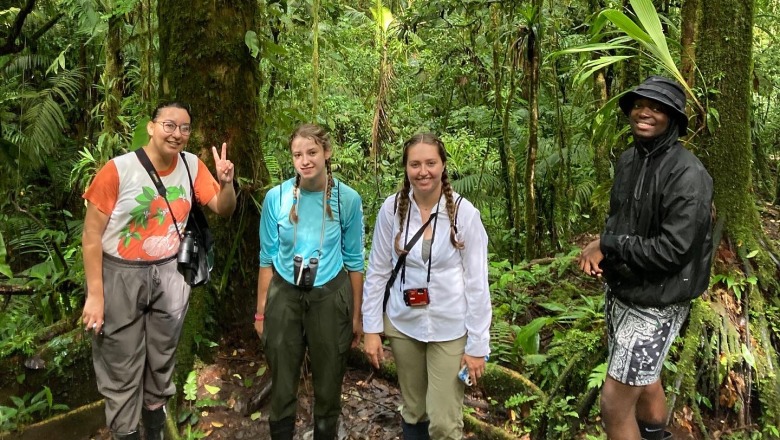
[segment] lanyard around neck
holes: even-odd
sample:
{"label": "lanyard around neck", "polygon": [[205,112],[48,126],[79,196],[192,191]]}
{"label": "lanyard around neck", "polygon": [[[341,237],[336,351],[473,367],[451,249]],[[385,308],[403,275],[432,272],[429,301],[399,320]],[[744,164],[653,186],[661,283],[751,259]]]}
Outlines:
{"label": "lanyard around neck", "polygon": [[[436,211],[431,213],[430,215],[434,216],[432,233],[431,238],[431,250],[427,264],[427,277],[426,281],[429,285],[431,276],[431,265],[433,257],[433,245],[438,221],[439,207],[440,209],[441,194],[436,205]],[[411,208],[407,212],[407,218],[406,222],[407,226],[404,239],[405,243],[408,243],[408,238],[410,226],[411,212]],[[405,260],[401,275],[402,285],[405,281],[405,271],[406,263]],[[419,205],[415,202],[419,210]],[[427,223],[422,226],[427,227]],[[421,221],[422,223],[422,216]]]}
{"label": "lanyard around neck", "polygon": [[[294,204],[295,216],[298,220],[293,223],[294,234],[293,249],[293,253],[296,253],[297,233],[297,228],[300,218],[298,215],[298,210],[299,204],[303,201],[300,192],[300,188],[294,186]],[[326,206],[327,200],[326,198],[327,192],[323,191],[322,221],[319,249],[317,249],[318,258],[322,258],[322,250],[324,241],[324,237],[326,221]]]}

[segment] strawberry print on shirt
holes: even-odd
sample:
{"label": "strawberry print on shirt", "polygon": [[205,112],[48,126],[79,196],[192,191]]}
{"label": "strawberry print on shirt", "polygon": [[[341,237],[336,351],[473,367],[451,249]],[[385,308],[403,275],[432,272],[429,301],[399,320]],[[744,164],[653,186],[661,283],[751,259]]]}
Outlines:
{"label": "strawberry print on shirt", "polygon": [[[186,168],[178,155],[168,169],[158,173],[166,189],[166,198],[162,197],[134,153],[129,153],[112,160],[100,170],[83,196],[110,218],[102,239],[104,253],[126,260],[154,261],[169,258],[177,253],[180,241],[174,222],[174,216],[179,229],[183,234],[191,206],[192,197]],[[205,166],[195,155],[185,153],[194,183],[197,200],[207,203],[218,193],[219,185]]]}

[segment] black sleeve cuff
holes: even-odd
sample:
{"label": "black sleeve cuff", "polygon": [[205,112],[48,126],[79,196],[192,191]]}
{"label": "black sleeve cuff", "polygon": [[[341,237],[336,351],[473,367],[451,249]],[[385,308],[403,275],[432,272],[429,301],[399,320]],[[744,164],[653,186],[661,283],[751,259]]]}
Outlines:
{"label": "black sleeve cuff", "polygon": [[610,253],[614,253],[617,249],[618,245],[618,236],[606,233],[601,236],[600,243],[600,249],[602,254],[606,255]]}

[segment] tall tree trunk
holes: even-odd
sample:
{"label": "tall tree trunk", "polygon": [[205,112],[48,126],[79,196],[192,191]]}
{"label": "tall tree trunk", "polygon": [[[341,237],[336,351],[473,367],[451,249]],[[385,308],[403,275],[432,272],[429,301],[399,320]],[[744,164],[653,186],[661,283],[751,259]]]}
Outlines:
{"label": "tall tree trunk", "polygon": [[708,95],[708,107],[717,109],[720,116],[718,125],[714,119],[710,120],[711,127],[702,133],[700,145],[707,154],[701,154],[702,158],[713,177],[715,186],[715,202],[719,216],[725,216],[727,230],[737,242],[750,242],[754,231],[760,230],[752,193],[751,164],[751,101],[750,80],[752,76],[752,37],[754,6],[752,0],[701,0],[703,13],[696,56],[707,90],[718,90],[717,94]]}
{"label": "tall tree trunk", "polygon": [[[559,66],[560,60],[553,60],[550,64],[550,77],[554,84],[551,88],[554,97],[556,118],[554,122],[557,126],[554,137],[560,159],[555,171],[555,177],[551,179],[553,187],[550,215],[548,222],[548,230],[553,251],[559,251],[561,243],[568,243],[571,235],[570,217],[572,185],[571,172],[571,152],[568,146],[569,127],[564,116],[563,109],[568,100],[566,79],[559,74]],[[561,49],[558,31],[551,30],[551,45],[548,49],[549,52],[555,52]],[[553,11],[556,4],[555,0],[549,0],[548,10]]]}
{"label": "tall tree trunk", "polygon": [[[610,170],[609,149],[606,136],[597,136],[593,143],[594,165],[597,185],[605,184],[610,178],[609,174]],[[593,95],[595,110],[601,109],[608,101],[609,97],[607,80],[606,75],[606,68],[597,69],[593,74]],[[604,8],[603,0],[590,0],[590,14],[596,14]],[[594,52],[591,59],[597,59],[603,55]],[[595,117],[592,123],[596,124]],[[601,216],[593,216],[595,218]]]}
{"label": "tall tree trunk", "polygon": [[540,66],[541,24],[542,4],[541,0],[535,0],[534,5],[535,10],[534,19],[530,24],[529,33],[527,37],[526,64],[528,68],[526,72],[528,96],[529,117],[528,126],[528,146],[527,150],[524,176],[525,200],[525,222],[526,226],[525,257],[528,261],[537,257],[537,250],[541,248],[537,234],[536,196],[535,191],[535,176],[538,147],[540,74]]}
{"label": "tall tree trunk", "polygon": [[[158,0],[158,15],[160,46],[160,97],[181,100],[191,103],[194,129],[189,148],[197,153],[213,171],[213,159],[209,147],[228,143],[227,157],[234,162],[237,179],[246,179],[257,188],[263,188],[270,180],[257,130],[259,77],[256,64],[244,42],[245,32],[256,29],[257,2],[253,0],[235,0],[231,1],[193,0],[185,7],[178,0]],[[220,322],[244,323],[254,309],[259,245],[256,236],[259,224],[258,212],[250,198],[241,196],[239,187],[238,205],[233,217],[212,222],[217,236],[217,264],[211,285],[219,291]]]}
{"label": "tall tree trunk", "polygon": [[139,61],[140,67],[140,77],[141,83],[140,92],[141,100],[147,109],[145,114],[149,115],[154,107],[154,96],[155,92],[154,87],[155,80],[153,74],[155,56],[153,23],[154,19],[151,0],[140,0],[137,7],[139,19],[138,22],[140,29],[142,53]]}
{"label": "tall tree trunk", "polygon": [[[512,231],[511,258],[512,263],[520,262],[519,247],[519,236],[521,229],[520,219],[521,219],[518,175],[516,158],[509,137],[508,118],[509,112],[504,110],[504,105],[509,106],[515,91],[515,79],[520,51],[515,41],[510,38],[508,42],[508,51],[501,45],[501,38],[498,33],[503,15],[498,4],[490,5],[492,23],[496,34],[493,39],[492,55],[493,65],[494,109],[496,115],[502,115],[501,129],[497,137],[497,141],[501,166],[501,176],[506,185],[505,189],[507,218],[506,227]],[[503,99],[504,63],[501,58],[506,51],[506,59],[510,59],[509,86],[509,98],[505,105]]]}
{"label": "tall tree trunk", "polygon": [[699,4],[700,0],[684,0],[681,9],[681,25],[682,29],[681,40],[681,73],[690,88],[693,88],[695,84],[695,44],[697,37],[699,9]]}
{"label": "tall tree trunk", "polygon": [[[591,118],[589,122],[591,135],[590,140],[590,147],[592,151],[595,176],[594,192],[601,188],[606,189],[611,185],[611,163],[610,158],[614,156],[612,150],[615,144],[615,133],[618,128],[615,118]],[[593,74],[593,113],[597,112],[606,106],[610,97],[610,82],[607,76],[608,72],[613,71],[613,67],[597,69]],[[601,227],[606,216],[607,204],[592,203],[589,210],[590,214],[590,221],[594,226]],[[589,12],[594,16],[605,8],[605,0],[589,0]],[[630,68],[628,61],[618,71],[621,76]],[[599,59],[604,53],[591,53],[591,59]],[[603,37],[598,40],[593,42],[603,42]],[[626,145],[621,142],[617,145]]]}
{"label": "tall tree trunk", "polygon": [[379,63],[377,77],[377,95],[374,108],[371,133],[371,156],[373,160],[377,196],[381,196],[379,164],[381,160],[382,144],[392,138],[392,129],[387,111],[390,86],[393,74],[393,67],[388,55],[388,37],[384,17],[384,7],[381,0],[376,0],[374,8],[376,29],[375,42],[379,55]]}
{"label": "tall tree trunk", "polygon": [[[103,108],[103,133],[108,135],[107,139],[114,139],[123,132],[122,124],[119,119],[120,113],[120,104],[122,99],[123,67],[121,56],[122,41],[121,32],[123,25],[122,16],[112,15],[108,21],[108,28],[105,43],[106,62],[102,80],[105,92]],[[117,145],[111,145],[112,152]]]}
{"label": "tall tree trunk", "polygon": [[[708,129],[702,132],[700,144],[705,153],[700,156],[713,177],[718,216],[724,219],[727,244],[732,244],[734,253],[739,256],[746,277],[751,275],[753,264],[759,264],[759,278],[774,273],[774,266],[761,254],[749,262],[747,256],[750,251],[761,249],[762,230],[755,204],[751,174],[751,92],[754,4],[753,0],[701,0],[702,16],[696,58],[707,90],[718,90],[708,96],[707,106],[719,110],[719,123],[712,118],[708,120]],[[752,395],[755,386],[761,403],[767,410],[760,413],[763,420],[757,426],[777,425],[780,419],[776,411],[780,397],[780,381],[766,362],[778,362],[777,347],[771,345],[763,296],[749,285],[744,294],[736,296],[740,312],[733,312],[732,322],[740,321],[745,332],[739,338],[744,350],[759,354],[761,362],[737,364],[732,370],[744,385],[736,407],[740,409],[736,417],[743,426],[752,425],[751,412],[757,403]],[[761,280],[759,285],[772,285]],[[771,265],[771,272],[762,268]],[[757,381],[753,384],[754,370]],[[724,309],[734,309],[724,304]]]}
{"label": "tall tree trunk", "polygon": [[320,0],[313,0],[311,8],[312,8],[312,91],[311,104],[312,120],[315,121],[318,119],[319,83],[320,66],[319,59],[319,18]]}

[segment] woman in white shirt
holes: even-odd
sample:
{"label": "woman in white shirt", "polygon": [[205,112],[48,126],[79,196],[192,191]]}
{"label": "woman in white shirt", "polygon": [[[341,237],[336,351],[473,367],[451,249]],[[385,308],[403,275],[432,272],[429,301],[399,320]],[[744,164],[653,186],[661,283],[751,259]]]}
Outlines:
{"label": "woman in white shirt", "polygon": [[[377,216],[365,285],[363,302],[364,350],[370,362],[378,368],[383,356],[380,332],[389,339],[395,361],[404,404],[402,410],[404,439],[462,439],[462,410],[464,383],[456,377],[463,366],[467,366],[469,379],[474,385],[484,372],[486,357],[489,353],[489,328],[492,315],[487,274],[487,236],[478,211],[472,204],[453,192],[447,175],[445,146],[434,134],[417,134],[404,144],[403,161],[405,173],[402,191],[386,199]],[[389,297],[385,298],[385,289],[400,257],[406,255],[389,290]],[[414,236],[423,228],[422,236],[415,242]]]}

